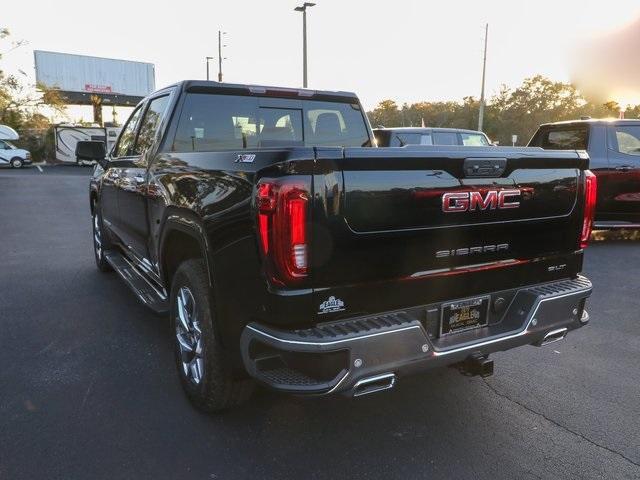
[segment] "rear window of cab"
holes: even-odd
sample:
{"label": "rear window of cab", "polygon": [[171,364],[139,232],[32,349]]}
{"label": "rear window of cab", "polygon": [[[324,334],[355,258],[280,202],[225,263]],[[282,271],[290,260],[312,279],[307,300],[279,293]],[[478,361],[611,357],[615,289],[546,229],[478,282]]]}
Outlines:
{"label": "rear window of cab", "polygon": [[358,104],[310,100],[297,101],[294,108],[289,101],[270,98],[268,104],[261,104],[259,97],[197,93],[189,93],[184,102],[171,150],[177,152],[187,152],[250,149],[266,147],[317,146],[359,147],[370,145],[370,139],[362,111]]}

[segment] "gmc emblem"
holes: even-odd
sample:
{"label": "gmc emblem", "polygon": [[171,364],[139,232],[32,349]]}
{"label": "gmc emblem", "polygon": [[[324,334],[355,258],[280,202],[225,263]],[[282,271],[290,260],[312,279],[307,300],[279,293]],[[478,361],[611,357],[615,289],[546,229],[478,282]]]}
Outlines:
{"label": "gmc emblem", "polygon": [[521,189],[509,189],[507,190],[488,190],[484,195],[480,191],[444,193],[442,197],[442,210],[447,213],[454,212],[461,212],[481,210],[510,209],[519,208],[521,202],[511,199],[521,196]]}

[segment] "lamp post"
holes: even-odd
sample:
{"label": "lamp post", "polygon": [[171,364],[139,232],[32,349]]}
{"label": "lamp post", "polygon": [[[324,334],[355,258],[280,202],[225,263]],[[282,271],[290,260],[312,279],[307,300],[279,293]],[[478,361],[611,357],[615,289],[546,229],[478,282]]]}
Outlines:
{"label": "lamp post", "polygon": [[220,82],[222,82],[223,77],[222,68],[222,63],[223,59],[226,59],[226,57],[223,58],[222,53],[222,49],[228,45],[222,45],[222,36],[227,34],[226,33],[219,30],[218,33],[218,65],[219,63],[218,80]]}
{"label": "lamp post", "polygon": [[209,65],[209,61],[214,59],[212,58],[214,57],[207,56],[206,59],[206,78],[208,82],[210,80]]}
{"label": "lamp post", "polygon": [[317,4],[309,2],[304,2],[302,6],[295,7],[294,11],[302,12],[303,16],[303,87],[307,88],[308,84],[307,79],[307,40],[306,17],[306,11],[308,7],[311,7]]}
{"label": "lamp post", "polygon": [[481,94],[479,108],[478,131],[483,131],[483,127],[485,104],[485,86],[486,64],[487,52],[488,34],[488,30],[489,24],[487,23],[485,27],[484,49],[483,58],[482,80],[481,87]]}

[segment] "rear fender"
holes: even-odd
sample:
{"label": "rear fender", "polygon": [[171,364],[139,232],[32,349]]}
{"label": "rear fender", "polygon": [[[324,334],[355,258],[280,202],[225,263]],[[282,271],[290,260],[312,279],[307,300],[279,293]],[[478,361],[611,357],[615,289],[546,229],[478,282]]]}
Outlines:
{"label": "rear fender", "polygon": [[165,252],[166,242],[172,232],[178,231],[191,237],[197,242],[200,247],[201,256],[205,262],[208,274],[209,284],[213,288],[212,257],[204,227],[200,218],[190,212],[178,209],[172,209],[167,211],[163,224],[162,232],[160,238],[158,253],[158,262],[160,271],[160,275],[168,289],[170,286],[170,279],[165,268]]}

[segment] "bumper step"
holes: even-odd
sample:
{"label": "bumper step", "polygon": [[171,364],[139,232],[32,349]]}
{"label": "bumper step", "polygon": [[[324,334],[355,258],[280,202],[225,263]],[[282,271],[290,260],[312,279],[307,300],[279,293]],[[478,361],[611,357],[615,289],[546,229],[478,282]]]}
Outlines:
{"label": "bumper step", "polygon": [[535,286],[527,289],[530,292],[542,298],[542,299],[570,293],[587,289],[591,289],[592,284],[586,277],[580,276],[575,279],[567,280],[545,284]]}
{"label": "bumper step", "polygon": [[354,338],[374,333],[383,333],[387,331],[394,331],[399,328],[416,325],[417,320],[405,312],[397,312],[369,317],[344,320],[318,326],[312,328],[288,331],[278,331],[277,334],[281,340],[298,341],[308,343],[316,342],[325,343],[342,342]]}

